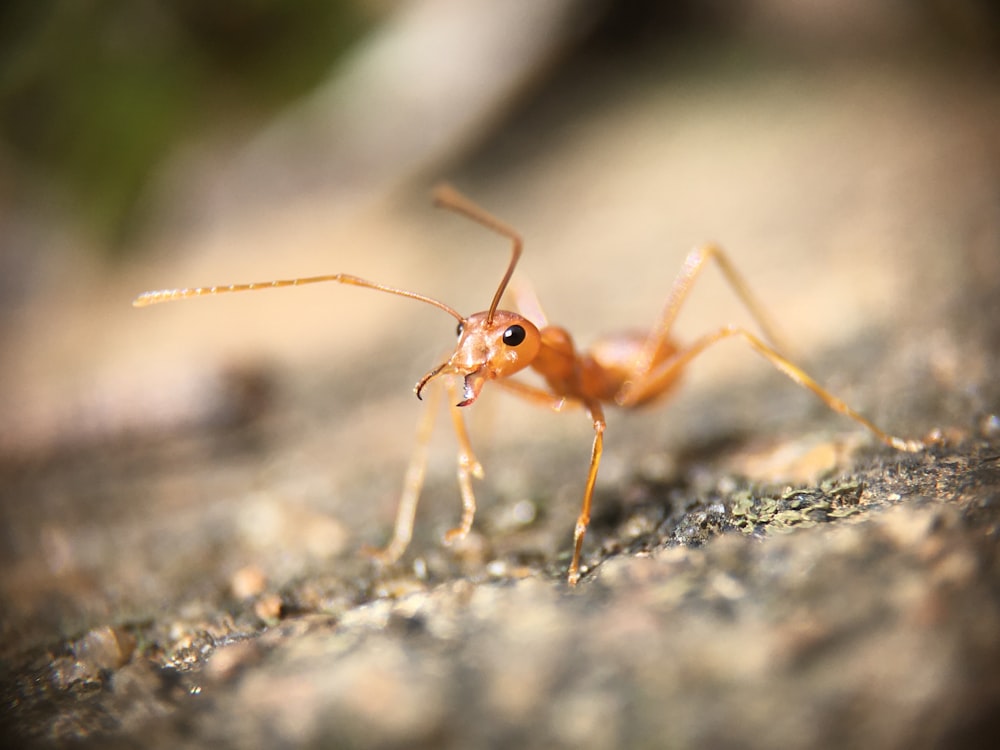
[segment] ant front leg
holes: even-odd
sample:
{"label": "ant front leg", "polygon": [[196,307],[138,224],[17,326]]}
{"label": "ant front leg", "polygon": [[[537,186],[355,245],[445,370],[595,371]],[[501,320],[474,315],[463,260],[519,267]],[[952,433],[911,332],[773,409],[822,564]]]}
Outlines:
{"label": "ant front leg", "polygon": [[405,474],[403,489],[399,501],[392,540],[382,549],[365,547],[363,551],[381,563],[390,565],[396,562],[403,554],[411,541],[417,507],[425,476],[430,442],[437,410],[440,404],[441,388],[434,388],[426,404],[418,426],[416,444]]}
{"label": "ant front leg", "polygon": [[462,500],[463,512],[459,526],[446,532],[444,539],[446,544],[463,539],[471,530],[476,510],[476,502],[471,482],[472,477],[482,479],[484,475],[483,469],[473,452],[461,408],[455,404],[459,392],[453,380],[448,383],[449,405],[458,444],[458,459],[457,476]]}
{"label": "ant front leg", "polygon": [[[393,536],[389,543],[382,549],[365,548],[365,552],[383,564],[393,564],[403,555],[411,540],[419,498],[425,478],[429,447],[436,414],[440,404],[442,388],[433,388],[419,424],[416,445],[405,474],[404,485],[398,507]],[[473,477],[480,479],[485,472],[473,453],[460,408],[454,404],[459,393],[453,382],[447,386],[450,401],[450,409],[458,443],[458,466],[457,473],[463,508],[462,518],[458,526],[446,532],[444,542],[450,543],[464,538],[470,530],[475,516],[476,502],[471,483]]]}

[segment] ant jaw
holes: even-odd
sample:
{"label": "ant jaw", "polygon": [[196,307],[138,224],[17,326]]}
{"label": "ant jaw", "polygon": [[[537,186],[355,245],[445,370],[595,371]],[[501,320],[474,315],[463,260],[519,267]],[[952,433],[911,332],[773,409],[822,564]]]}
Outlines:
{"label": "ant jaw", "polygon": [[[463,400],[455,406],[462,407],[470,405],[477,399],[489,377],[485,367],[481,367],[464,375],[462,391]],[[429,382],[442,373],[457,375],[461,374],[450,367],[451,362],[445,362],[424,375],[414,387],[414,392],[418,399],[422,401],[422,391]]]}
{"label": "ant jaw", "polygon": [[472,404],[478,397],[488,378],[485,372],[485,367],[480,369],[466,375],[464,379],[463,390],[464,399],[456,405],[462,407]]}

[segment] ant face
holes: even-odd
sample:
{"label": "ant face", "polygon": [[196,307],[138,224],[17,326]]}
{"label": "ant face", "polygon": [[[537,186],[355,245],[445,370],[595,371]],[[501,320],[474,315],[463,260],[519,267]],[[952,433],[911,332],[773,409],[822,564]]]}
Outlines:
{"label": "ant face", "polygon": [[487,381],[509,376],[529,366],[537,355],[541,345],[541,336],[536,326],[522,316],[508,311],[496,310],[491,317],[487,312],[476,313],[462,320],[458,326],[458,341],[454,352],[447,362],[425,375],[416,388],[418,397],[424,385],[439,374],[459,375],[464,377],[463,400],[457,405],[466,406],[475,401]]}

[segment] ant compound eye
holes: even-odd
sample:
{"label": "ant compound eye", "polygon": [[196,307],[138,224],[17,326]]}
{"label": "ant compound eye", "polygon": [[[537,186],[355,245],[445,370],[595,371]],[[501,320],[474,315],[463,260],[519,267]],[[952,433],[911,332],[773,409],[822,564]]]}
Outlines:
{"label": "ant compound eye", "polygon": [[456,337],[460,338],[462,336],[464,329],[464,323],[460,322],[459,322],[457,326],[456,333]]}
{"label": "ant compound eye", "polygon": [[525,340],[526,332],[522,326],[515,324],[507,328],[503,334],[503,342],[508,346],[515,347],[519,345]]}

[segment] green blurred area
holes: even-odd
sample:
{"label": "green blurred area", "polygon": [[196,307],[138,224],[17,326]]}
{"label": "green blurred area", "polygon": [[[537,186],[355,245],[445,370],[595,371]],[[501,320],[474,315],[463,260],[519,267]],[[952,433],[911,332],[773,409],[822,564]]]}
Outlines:
{"label": "green blurred area", "polygon": [[10,0],[0,5],[0,140],[9,181],[18,193],[54,187],[57,195],[70,203],[70,212],[108,248],[119,248],[137,224],[140,199],[157,167],[181,141],[228,127],[242,132],[323,81],[340,55],[367,30],[373,19],[358,0]]}

